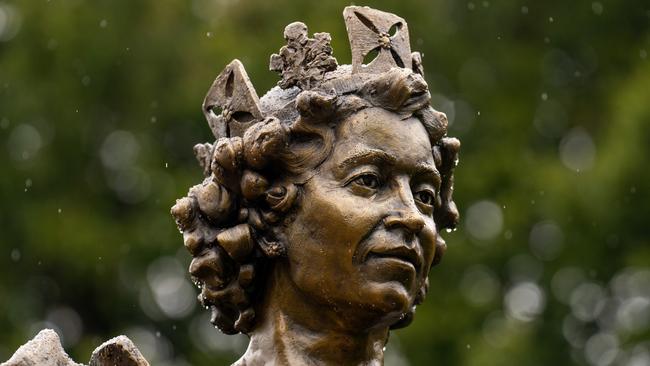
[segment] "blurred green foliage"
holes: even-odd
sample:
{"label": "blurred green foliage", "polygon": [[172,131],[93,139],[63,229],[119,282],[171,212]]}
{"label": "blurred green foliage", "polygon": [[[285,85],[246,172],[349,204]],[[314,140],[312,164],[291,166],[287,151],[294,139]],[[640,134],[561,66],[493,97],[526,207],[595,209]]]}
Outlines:
{"label": "blurred green foliage", "polygon": [[[444,234],[450,247],[443,261],[430,275],[431,289],[412,326],[393,333],[388,348],[387,365],[650,365],[650,174],[646,166],[650,152],[650,3],[638,0],[560,1],[384,1],[358,3],[398,14],[409,22],[412,49],[421,51],[435,107],[449,114],[451,135],[461,138],[463,148],[456,179],[456,201],[464,218],[458,231]],[[168,208],[202,177],[191,147],[212,138],[199,106],[214,77],[233,57],[243,61],[260,96],[277,82],[277,75],[268,70],[268,56],[283,46],[282,31],[289,22],[302,19],[313,32],[329,31],[339,64],[349,63],[350,53],[341,12],[347,1],[180,0],[176,1],[0,0],[0,360],[7,360],[15,349],[43,327],[54,327],[62,335],[68,351],[79,361],[87,360],[92,349],[108,338],[124,332],[133,338],[154,365],[203,365],[232,363],[245,345],[245,339],[222,336],[211,328],[186,279],[188,259]]]}

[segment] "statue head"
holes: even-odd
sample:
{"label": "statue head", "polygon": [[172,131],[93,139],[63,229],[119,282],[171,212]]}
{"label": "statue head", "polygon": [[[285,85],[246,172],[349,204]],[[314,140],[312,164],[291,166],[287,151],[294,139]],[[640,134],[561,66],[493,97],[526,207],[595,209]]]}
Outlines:
{"label": "statue head", "polygon": [[[447,118],[430,105],[430,93],[424,79],[420,53],[411,53],[406,21],[394,15],[364,7],[350,6],[343,11],[352,49],[352,65],[337,65],[327,33],[315,33],[311,39],[303,22],[288,24],[283,35],[288,44],[270,58],[270,68],[282,75],[279,84],[259,99],[240,61],[233,60],[213,82],[202,108],[216,141],[197,145],[193,148],[206,177],[171,209],[192,258],[189,272],[200,289],[199,301],[212,312],[212,323],[226,333],[255,333],[266,310],[279,302],[288,315],[308,313],[327,320],[335,330],[360,332],[381,327],[393,329],[407,325],[427,292],[429,268],[439,262],[447,246],[438,232],[455,227],[459,216],[452,198],[454,168],[458,162],[459,140],[447,136]],[[368,63],[363,60],[373,53],[377,56]]]}

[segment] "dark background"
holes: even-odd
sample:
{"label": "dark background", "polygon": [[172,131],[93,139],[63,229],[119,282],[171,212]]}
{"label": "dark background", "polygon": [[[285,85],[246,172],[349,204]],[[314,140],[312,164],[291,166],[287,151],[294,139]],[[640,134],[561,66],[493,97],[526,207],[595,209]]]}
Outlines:
{"label": "dark background", "polygon": [[[650,149],[650,4],[646,1],[502,1],[402,0],[357,2],[397,14],[408,20],[413,50],[423,51],[425,72],[436,108],[448,113],[451,134],[463,143],[455,196],[463,218],[458,231],[444,234],[450,247],[441,265],[431,271],[431,290],[411,327],[391,333],[386,365],[650,365],[650,174],[646,168]],[[313,32],[330,31],[335,54],[340,64],[350,63],[350,52],[341,12],[349,2],[331,1],[170,0],[166,1],[0,0],[0,361],[8,359],[16,348],[45,327],[57,329],[72,357],[84,363],[99,343],[123,332],[132,338],[153,365],[216,365],[232,363],[247,345],[244,337],[225,337],[209,325],[207,312],[199,307],[186,272],[189,260],[168,208],[202,177],[191,147],[212,138],[199,106],[213,79],[233,57],[242,60],[260,96],[279,80],[268,68],[269,55],[282,47],[284,25],[302,19]]]}

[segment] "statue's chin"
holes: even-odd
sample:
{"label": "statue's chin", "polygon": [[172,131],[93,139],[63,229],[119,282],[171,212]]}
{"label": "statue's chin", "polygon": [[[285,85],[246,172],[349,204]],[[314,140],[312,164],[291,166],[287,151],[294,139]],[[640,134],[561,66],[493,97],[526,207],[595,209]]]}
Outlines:
{"label": "statue's chin", "polygon": [[400,321],[410,310],[413,305],[414,298],[414,294],[401,283],[396,281],[388,282],[372,282],[368,284],[364,296],[364,303],[358,305],[366,310],[365,316],[360,316],[360,311],[356,310],[356,320],[365,324],[357,324],[357,329],[376,329],[384,327],[388,327]]}

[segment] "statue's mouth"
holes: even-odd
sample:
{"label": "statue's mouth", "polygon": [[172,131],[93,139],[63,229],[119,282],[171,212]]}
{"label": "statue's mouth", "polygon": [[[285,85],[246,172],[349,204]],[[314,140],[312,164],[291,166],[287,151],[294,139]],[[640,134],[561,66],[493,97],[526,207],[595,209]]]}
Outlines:
{"label": "statue's mouth", "polygon": [[405,262],[413,266],[417,273],[421,267],[421,259],[416,250],[410,246],[402,245],[389,247],[379,246],[370,249],[365,258],[365,262],[374,259],[390,259]]}

